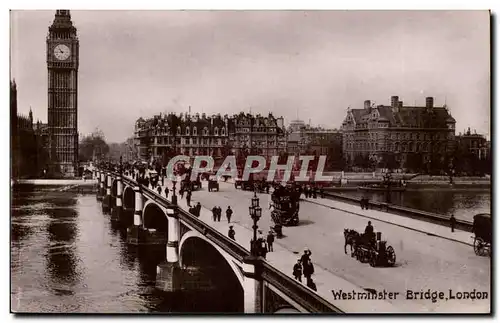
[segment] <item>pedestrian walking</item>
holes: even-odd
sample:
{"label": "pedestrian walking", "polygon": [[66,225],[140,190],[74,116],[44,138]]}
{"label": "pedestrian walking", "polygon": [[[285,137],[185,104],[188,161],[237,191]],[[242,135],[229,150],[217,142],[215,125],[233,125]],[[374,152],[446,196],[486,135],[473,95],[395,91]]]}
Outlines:
{"label": "pedestrian walking", "polygon": [[362,209],[368,209],[368,198],[365,196],[363,196],[360,200],[360,205]]}
{"label": "pedestrian walking", "polygon": [[271,230],[268,232],[267,239],[268,252],[273,252],[273,246],[274,238],[275,238],[273,233]]}
{"label": "pedestrian walking", "polygon": [[258,254],[264,258],[266,258],[267,250],[267,246],[266,241],[264,238],[262,230],[258,230],[258,234],[256,247],[258,251]]}
{"label": "pedestrian walking", "polygon": [[310,255],[312,254],[310,250],[306,247],[304,250],[304,252],[300,259],[302,265],[304,265],[304,263],[308,262],[309,259],[310,261]]}
{"label": "pedestrian walking", "polygon": [[304,263],[302,263],[303,270],[303,274],[306,279],[307,286],[310,286],[312,278],[311,277],[314,272],[314,267],[310,258]]}
{"label": "pedestrian walking", "polygon": [[191,193],[192,192],[188,191],[186,197],[187,204],[190,208],[191,204]]}
{"label": "pedestrian walking", "polygon": [[197,217],[200,217],[201,211],[201,203],[199,202],[196,203],[198,204],[194,207],[196,207]]}
{"label": "pedestrian walking", "polygon": [[168,187],[165,187],[165,190],[164,190],[166,198],[168,198],[169,192],[169,191]]}
{"label": "pedestrian walking", "polygon": [[454,232],[456,224],[456,217],[455,219],[454,214],[451,214],[450,223],[451,228],[451,232]]}
{"label": "pedestrian walking", "polygon": [[216,222],[217,220],[217,214],[218,210],[216,206],[215,205],[212,209],[212,211],[213,221]]}
{"label": "pedestrian walking", "polygon": [[314,267],[310,258],[312,253],[311,252],[308,248],[304,248],[304,253],[301,257],[300,260],[302,265],[303,273],[304,277],[308,280],[306,281],[308,285],[308,287],[310,283],[309,281],[311,278],[311,276],[314,272]]}
{"label": "pedestrian walking", "polygon": [[298,259],[296,264],[294,264],[293,269],[293,274],[294,278],[300,282],[301,282],[302,272],[301,259]]}
{"label": "pedestrian walking", "polygon": [[162,190],[161,186],[157,186],[157,189],[158,195],[161,195]]}
{"label": "pedestrian walking", "polygon": [[180,191],[179,189],[179,194],[182,200],[184,193],[184,189],[181,187]]}
{"label": "pedestrian walking", "polygon": [[235,240],[235,232],[232,225],[231,225],[228,232],[228,235],[230,239]]}
{"label": "pedestrian walking", "polygon": [[221,222],[222,210],[220,206],[218,206],[217,209],[217,221],[220,222]]}
{"label": "pedestrian walking", "polygon": [[231,217],[233,213],[232,209],[231,209],[229,205],[226,211],[226,215],[228,222],[229,223],[230,223]]}

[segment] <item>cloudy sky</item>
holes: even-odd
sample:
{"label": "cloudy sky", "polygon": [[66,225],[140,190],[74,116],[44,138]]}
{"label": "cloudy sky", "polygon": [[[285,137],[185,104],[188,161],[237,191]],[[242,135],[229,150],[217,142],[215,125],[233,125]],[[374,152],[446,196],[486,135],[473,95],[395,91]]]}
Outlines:
{"label": "cloudy sky", "polygon": [[[77,28],[80,42],[79,95],[79,132],[85,135],[97,127],[103,130],[109,142],[120,142],[133,135],[133,126],[136,119],[168,111],[187,112],[190,105],[193,112],[230,114],[243,111],[284,116],[286,124],[298,115],[300,119],[327,127],[339,127],[348,107],[361,108],[366,98],[378,104],[390,104],[390,95],[398,95],[405,104],[424,105],[426,96],[434,96],[436,105],[447,104],[457,122],[457,134],[468,126],[489,136],[490,118],[490,66],[489,13],[485,11],[398,12],[368,11],[147,11],[71,11],[73,23]],[[11,15],[11,77],[17,81],[19,111],[27,114],[31,105],[36,120],[47,121],[47,95],[46,36],[55,11],[14,11]]]}

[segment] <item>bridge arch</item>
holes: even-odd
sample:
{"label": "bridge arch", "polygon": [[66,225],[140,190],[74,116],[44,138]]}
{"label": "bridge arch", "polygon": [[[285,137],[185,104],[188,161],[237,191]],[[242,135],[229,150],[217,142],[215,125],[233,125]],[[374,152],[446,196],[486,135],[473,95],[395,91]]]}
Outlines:
{"label": "bridge arch", "polygon": [[123,194],[123,205],[125,209],[128,209],[135,210],[135,193],[132,187],[126,185]]}
{"label": "bridge arch", "polygon": [[214,286],[217,293],[220,294],[219,300],[225,308],[225,311],[230,311],[243,312],[244,304],[243,277],[242,271],[224,251],[204,236],[195,231],[190,231],[183,235],[179,244],[179,263],[182,268],[188,268],[193,267],[198,268],[207,274]]}
{"label": "bridge arch", "polygon": [[152,200],[148,200],[145,204],[143,210],[143,223],[145,228],[154,229],[161,232],[168,232],[168,221],[166,213],[164,208]]}

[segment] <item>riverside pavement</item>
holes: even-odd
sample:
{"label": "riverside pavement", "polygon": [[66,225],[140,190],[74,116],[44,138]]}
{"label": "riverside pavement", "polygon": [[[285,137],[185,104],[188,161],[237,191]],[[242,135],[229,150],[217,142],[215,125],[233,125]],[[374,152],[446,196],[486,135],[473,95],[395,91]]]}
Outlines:
{"label": "riverside pavement", "polygon": [[301,198],[305,201],[330,208],[340,210],[358,216],[364,217],[369,219],[388,223],[428,235],[433,235],[445,239],[473,246],[473,233],[455,229],[455,232],[451,232],[451,228],[446,226],[427,222],[411,218],[389,213],[371,209],[364,210],[359,207],[354,205],[325,198],[319,198],[315,199],[311,198]]}

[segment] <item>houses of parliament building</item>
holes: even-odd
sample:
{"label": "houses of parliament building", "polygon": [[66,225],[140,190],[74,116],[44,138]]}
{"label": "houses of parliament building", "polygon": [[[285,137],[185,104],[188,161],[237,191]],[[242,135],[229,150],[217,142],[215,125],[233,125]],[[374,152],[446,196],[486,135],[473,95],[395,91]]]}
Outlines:
{"label": "houses of parliament building", "polygon": [[55,178],[72,178],[78,175],[78,92],[79,42],[76,29],[73,25],[69,10],[57,10],[46,40],[46,58],[48,73],[48,124],[34,123],[31,109],[28,117],[18,116],[17,111],[17,84],[12,81],[10,90],[11,98],[10,102],[11,124],[11,160],[13,178],[41,176]]}

